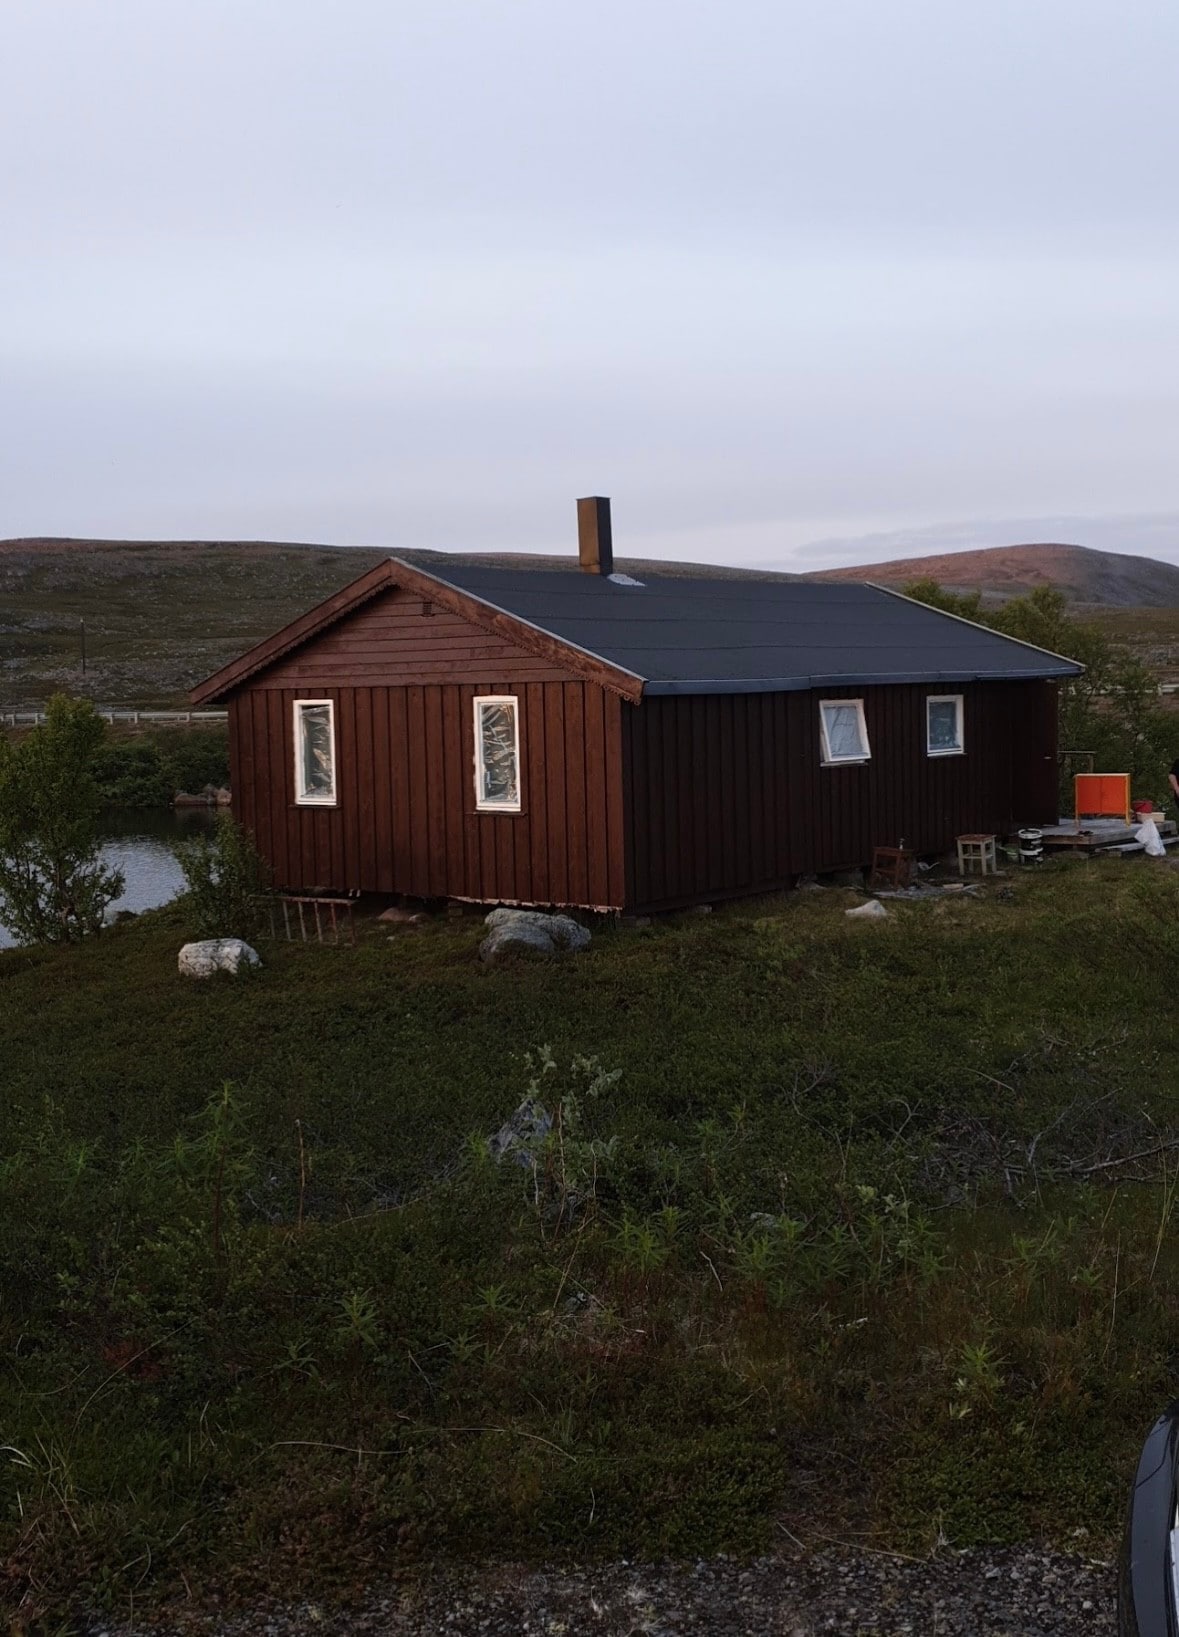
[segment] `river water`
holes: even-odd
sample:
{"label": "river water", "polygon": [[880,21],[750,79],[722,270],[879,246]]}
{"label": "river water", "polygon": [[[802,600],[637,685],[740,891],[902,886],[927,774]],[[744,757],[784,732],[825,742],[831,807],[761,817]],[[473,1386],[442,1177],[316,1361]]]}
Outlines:
{"label": "river water", "polygon": [[[102,851],[105,862],[122,870],[127,880],[124,893],[111,908],[138,912],[167,903],[183,889],[183,877],[171,848],[177,839],[211,830],[216,812],[208,807],[170,810],[107,810],[102,820]],[[0,922],[0,948],[12,947],[14,939]]]}

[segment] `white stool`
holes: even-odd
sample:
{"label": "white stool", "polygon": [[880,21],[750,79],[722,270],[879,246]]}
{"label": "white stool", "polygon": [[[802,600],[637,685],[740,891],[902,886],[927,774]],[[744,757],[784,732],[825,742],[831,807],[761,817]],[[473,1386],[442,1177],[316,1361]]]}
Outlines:
{"label": "white stool", "polygon": [[958,869],[961,876],[971,872],[977,867],[979,872],[984,875],[988,873],[997,874],[996,839],[995,834],[970,834],[957,837]]}

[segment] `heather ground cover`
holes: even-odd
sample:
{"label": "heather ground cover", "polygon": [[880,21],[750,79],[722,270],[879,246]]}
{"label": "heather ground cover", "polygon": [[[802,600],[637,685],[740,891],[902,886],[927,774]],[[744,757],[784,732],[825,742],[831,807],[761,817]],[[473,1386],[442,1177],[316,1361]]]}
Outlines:
{"label": "heather ground cover", "polygon": [[[336,1593],[437,1557],[685,1556],[762,1550],[785,1522],[919,1553],[933,1544],[1113,1538],[1140,1436],[1173,1389],[1179,1312],[1174,1204],[1179,1172],[1174,974],[1179,947],[1179,876],[1163,863],[1072,861],[988,887],[984,897],[895,904],[882,924],[846,922],[847,892],[803,892],[637,928],[599,927],[587,956],[482,969],[473,918],[396,931],[367,926],[355,950],[265,944],[257,977],[192,985],[175,975],[183,904],[74,948],[0,953],[0,1370],[2,1595],[11,1606],[60,1612],[207,1587]],[[483,1141],[530,1094],[554,1117],[552,1131],[497,1165]]]}

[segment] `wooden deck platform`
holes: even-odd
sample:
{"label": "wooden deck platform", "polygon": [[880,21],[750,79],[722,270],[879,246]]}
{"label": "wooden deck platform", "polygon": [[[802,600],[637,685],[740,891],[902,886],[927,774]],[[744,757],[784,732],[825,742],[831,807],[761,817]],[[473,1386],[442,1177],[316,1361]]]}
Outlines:
{"label": "wooden deck platform", "polygon": [[[1040,826],[1044,850],[1095,852],[1105,850],[1142,851],[1142,844],[1136,841],[1136,831],[1141,827],[1139,822],[1126,823],[1121,819],[1107,818],[1083,820],[1079,831],[1075,819],[1062,818],[1056,826]],[[1164,845],[1170,847],[1179,845],[1179,831],[1173,820],[1156,818],[1155,823]]]}

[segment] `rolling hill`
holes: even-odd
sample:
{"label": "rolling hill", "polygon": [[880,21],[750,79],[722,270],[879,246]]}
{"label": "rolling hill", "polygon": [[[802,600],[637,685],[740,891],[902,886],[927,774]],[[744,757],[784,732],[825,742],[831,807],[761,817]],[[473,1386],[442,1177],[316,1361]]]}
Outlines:
{"label": "rolling hill", "polygon": [[[0,712],[31,709],[62,688],[104,703],[149,707],[183,705],[192,684],[387,556],[387,550],[290,543],[238,541],[110,541],[31,538],[0,541]],[[1166,672],[1179,672],[1179,567],[1153,560],[1060,544],[1014,546],[906,559],[831,570],[805,578],[872,581],[897,587],[924,576],[998,601],[1045,583],[1058,586],[1078,608],[1098,612],[1102,623]],[[618,569],[643,577],[697,573],[701,565],[618,558]],[[495,554],[491,560],[540,568],[569,567],[569,556]],[[709,572],[731,577],[794,578],[757,570],[714,568]],[[425,566],[454,556],[433,550],[401,553]],[[85,621],[87,668],[82,676],[80,626]]]}
{"label": "rolling hill", "polygon": [[[190,686],[388,556],[390,550],[256,541],[108,541],[50,538],[0,539],[0,713],[40,707],[54,691],[65,689],[103,704],[160,707],[184,706]],[[480,559],[540,568],[568,568],[570,557],[480,553]],[[692,573],[699,565],[617,559],[618,569],[635,573]],[[427,566],[431,560],[454,560],[454,554],[431,551],[403,551],[398,554]],[[781,578],[764,572],[722,568],[715,572],[733,577]],[[82,675],[80,624],[85,621],[87,665]]]}
{"label": "rolling hill", "polygon": [[1001,600],[1025,593],[1042,584],[1062,590],[1072,604],[1085,609],[1158,608],[1179,607],[1179,566],[1151,559],[1059,543],[1017,545],[901,559],[824,571],[807,577],[834,580],[866,580],[898,588],[920,578],[932,578],[950,590],[979,591],[988,599]]}

